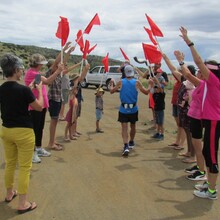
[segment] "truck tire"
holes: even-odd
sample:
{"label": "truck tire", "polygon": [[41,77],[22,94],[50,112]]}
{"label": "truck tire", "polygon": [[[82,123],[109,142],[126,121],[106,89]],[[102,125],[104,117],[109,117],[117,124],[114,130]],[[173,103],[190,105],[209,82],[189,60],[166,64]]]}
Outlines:
{"label": "truck tire", "polygon": [[80,82],[82,88],[87,88],[89,84],[87,83],[86,82],[85,78],[83,82]]}
{"label": "truck tire", "polygon": [[[109,91],[110,89],[110,81],[112,80],[108,80],[106,83],[107,90]],[[113,83],[113,86],[115,86],[115,83]]]}

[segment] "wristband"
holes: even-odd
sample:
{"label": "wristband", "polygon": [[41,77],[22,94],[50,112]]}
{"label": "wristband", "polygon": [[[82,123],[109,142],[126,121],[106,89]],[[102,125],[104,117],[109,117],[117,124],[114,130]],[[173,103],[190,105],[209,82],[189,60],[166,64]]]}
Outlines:
{"label": "wristband", "polygon": [[178,64],[181,66],[185,65],[184,64],[184,62],[182,61]]}
{"label": "wristband", "polygon": [[194,46],[194,43],[192,42],[188,44],[189,47]]}

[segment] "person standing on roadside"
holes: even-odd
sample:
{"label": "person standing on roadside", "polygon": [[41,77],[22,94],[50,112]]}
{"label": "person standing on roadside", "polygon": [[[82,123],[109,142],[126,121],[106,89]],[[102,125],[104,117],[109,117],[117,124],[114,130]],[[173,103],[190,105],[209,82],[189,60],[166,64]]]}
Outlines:
{"label": "person standing on roadside", "polygon": [[[199,69],[204,81],[205,81],[204,92],[202,99],[202,117],[204,129],[203,153],[206,165],[207,171],[207,182],[199,186],[197,185],[195,186],[197,190],[194,191],[194,195],[201,198],[212,199],[217,199],[217,194],[216,185],[219,171],[218,160],[218,155],[220,132],[220,65],[216,60],[203,61],[200,56],[195,47],[194,43],[190,40],[188,36],[187,29],[183,27],[180,27],[181,36],[190,49],[193,59],[195,63]],[[182,70],[183,71],[187,72],[187,68],[184,62],[184,57],[183,53],[179,51],[175,51],[175,55],[177,59]]]}
{"label": "person standing on roadside", "polygon": [[[27,195],[30,177],[30,172],[32,165],[32,158],[34,150],[35,137],[33,129],[33,123],[28,109],[30,105],[35,111],[42,111],[43,106],[42,83],[35,86],[40,95],[36,98],[29,87],[19,84],[18,82],[22,76],[24,69],[22,60],[16,56],[11,54],[5,54],[1,60],[1,67],[7,79],[0,87],[0,102],[2,125],[0,132],[0,136],[2,139],[4,148],[6,165],[5,166],[5,186],[7,190],[5,201],[7,203],[11,202],[19,194],[18,209],[17,207],[18,214],[22,214],[26,212],[34,210],[38,205],[34,202],[29,202],[27,199]],[[17,165],[18,161],[18,191],[14,189],[14,176]]]}

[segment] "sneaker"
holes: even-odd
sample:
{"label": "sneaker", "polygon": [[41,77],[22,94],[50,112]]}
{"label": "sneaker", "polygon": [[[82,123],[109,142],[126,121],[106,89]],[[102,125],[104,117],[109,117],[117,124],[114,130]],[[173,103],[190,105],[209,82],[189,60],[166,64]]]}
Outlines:
{"label": "sneaker", "polygon": [[51,156],[51,153],[47,151],[43,148],[36,148],[36,151],[39,157],[47,157]]}
{"label": "sneaker", "polygon": [[158,133],[157,133],[152,136],[150,137],[154,138],[158,138],[160,134]]}
{"label": "sneaker", "polygon": [[159,140],[163,140],[164,139],[164,135],[163,134],[159,134],[155,139]]}
{"label": "sneaker", "polygon": [[128,156],[129,152],[129,150],[128,146],[125,146],[123,150],[122,156]]}
{"label": "sneaker", "polygon": [[203,184],[197,184],[193,187],[196,187],[194,188],[200,191],[206,189],[208,189],[209,185],[208,182],[205,181]]}
{"label": "sneaker", "polygon": [[38,155],[37,151],[34,151],[33,158],[32,159],[32,163],[40,163],[41,161],[41,160]]}
{"label": "sneaker", "polygon": [[135,146],[134,141],[129,141],[129,146],[128,147],[129,149],[133,149]]}
{"label": "sneaker", "polygon": [[196,172],[197,171],[199,171],[199,169],[197,165],[194,166],[190,168],[185,169],[185,172],[192,174]]}
{"label": "sneaker", "polygon": [[204,180],[208,179],[206,177],[205,171],[203,175],[198,169],[197,171],[192,174],[187,176],[186,178],[190,180],[197,181]]}
{"label": "sneaker", "polygon": [[206,189],[200,190],[202,191],[198,190],[195,190],[193,194],[198,197],[203,198],[211,199],[213,200],[217,199],[217,191],[216,191],[213,193],[211,193],[208,189],[207,187]]}
{"label": "sneaker", "polygon": [[[100,129],[96,129],[96,132],[99,133],[104,133],[104,131]],[[79,134],[78,137],[80,136]]]}

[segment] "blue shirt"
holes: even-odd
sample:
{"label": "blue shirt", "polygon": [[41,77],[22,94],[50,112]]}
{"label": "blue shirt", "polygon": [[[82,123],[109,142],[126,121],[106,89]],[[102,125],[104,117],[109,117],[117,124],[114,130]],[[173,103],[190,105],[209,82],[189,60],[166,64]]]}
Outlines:
{"label": "blue shirt", "polygon": [[[122,79],[122,86],[120,92],[120,97],[121,103],[119,111],[122,113],[127,114],[132,114],[137,112],[138,110],[138,108],[136,104],[137,102],[138,96],[138,92],[136,88],[136,79],[132,78],[132,79],[123,78],[125,79]],[[133,104],[135,106],[131,108],[130,109],[129,104]]]}

